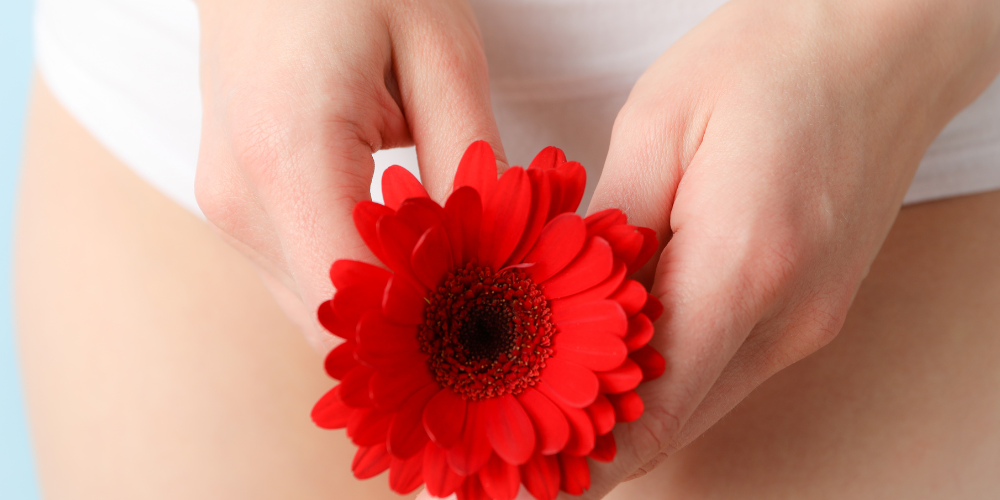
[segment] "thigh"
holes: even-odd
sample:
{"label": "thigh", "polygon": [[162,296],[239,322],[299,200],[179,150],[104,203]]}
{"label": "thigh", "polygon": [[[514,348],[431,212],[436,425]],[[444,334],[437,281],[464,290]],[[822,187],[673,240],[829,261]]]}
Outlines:
{"label": "thigh", "polygon": [[703,436],[645,476],[620,486],[613,494],[620,498],[749,499],[800,499],[823,498],[879,499],[890,498],[967,499],[1000,498],[1000,345],[1000,191],[904,207],[858,293],[842,331],[828,346],[771,378]]}
{"label": "thigh", "polygon": [[334,383],[322,371],[322,360],[275,304],[250,264],[209,230],[207,225],[151,188],[98,144],[59,105],[42,85],[36,85],[30,116],[19,206],[15,281],[19,339],[29,412],[43,492],[49,499],[150,499],[399,498],[388,491],[385,476],[361,483],[350,475],[353,449],[342,431],[330,432],[313,427],[309,416],[312,404]]}

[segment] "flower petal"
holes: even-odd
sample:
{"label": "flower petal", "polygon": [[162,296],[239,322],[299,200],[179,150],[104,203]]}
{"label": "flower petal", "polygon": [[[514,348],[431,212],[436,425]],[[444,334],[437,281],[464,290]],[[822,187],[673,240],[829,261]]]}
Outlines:
{"label": "flower petal", "polygon": [[484,206],[480,238],[479,263],[499,271],[522,237],[531,207],[531,184],[523,169],[513,166],[501,176],[492,195],[487,200]]}
{"label": "flower petal", "polygon": [[643,375],[639,365],[630,358],[626,358],[618,368],[609,371],[599,372],[596,375],[600,383],[600,391],[604,393],[616,394],[632,390],[642,381]]}
{"label": "flower petal", "polygon": [[333,300],[329,300],[322,303],[319,307],[317,313],[317,318],[320,323],[327,331],[336,336],[346,340],[353,341],[356,337],[355,324],[346,322],[337,317],[333,309]]}
{"label": "flower petal", "polygon": [[642,372],[644,382],[658,378],[664,373],[666,361],[662,355],[651,346],[647,345],[631,353],[629,357],[635,361],[639,366]]}
{"label": "flower petal", "polygon": [[416,338],[417,330],[414,325],[404,325],[387,321],[379,311],[370,311],[363,316],[358,324],[358,337],[357,358],[368,366],[388,371],[397,371],[400,366],[425,355],[420,352],[420,347]]}
{"label": "flower petal", "polygon": [[423,455],[423,476],[427,486],[427,491],[432,495],[439,498],[446,497],[454,493],[466,479],[453,471],[447,461],[447,452],[432,442],[429,442]]}
{"label": "flower petal", "polygon": [[652,339],[654,332],[654,328],[652,322],[647,318],[645,314],[639,313],[629,319],[628,333],[624,339],[625,344],[630,352],[634,351],[646,345]]}
{"label": "flower petal", "polygon": [[382,216],[391,215],[395,212],[388,207],[366,200],[358,203],[353,210],[352,215],[355,226],[366,245],[381,262],[386,263],[385,255],[377,231],[377,222]]}
{"label": "flower petal", "polygon": [[561,489],[572,495],[581,495],[590,488],[590,477],[589,466],[586,457],[577,457],[564,454],[559,454],[560,474],[561,478],[560,485]]}
{"label": "flower petal", "polygon": [[425,302],[425,291],[410,280],[400,275],[394,275],[390,280],[384,291],[381,307],[383,316],[390,321],[401,324],[416,325],[423,322]]}
{"label": "flower petal", "polygon": [[626,266],[622,263],[616,261],[611,275],[605,280],[597,285],[586,290],[567,297],[551,300],[549,305],[553,308],[565,308],[608,298],[611,295],[619,288],[626,275]]}
{"label": "flower petal", "polygon": [[596,434],[601,435],[610,432],[614,426],[616,421],[614,408],[608,399],[604,394],[599,394],[594,403],[586,408],[586,410],[593,423]]}
{"label": "flower petal", "polygon": [[528,170],[527,174],[531,185],[532,194],[531,207],[523,235],[507,261],[505,265],[514,265],[522,262],[523,257],[532,249],[548,219],[548,213],[551,194],[548,177],[539,170]]}
{"label": "flower petal", "polygon": [[427,198],[429,197],[425,189],[420,182],[411,172],[400,166],[396,165],[392,165],[384,171],[381,182],[381,188],[385,205],[396,211],[402,203],[409,198]]}
{"label": "flower petal", "polygon": [[488,405],[481,401],[471,401],[467,403],[465,423],[461,438],[457,444],[448,450],[448,461],[451,466],[458,474],[468,476],[476,473],[484,466],[493,452],[486,434],[486,425]]}
{"label": "flower petal", "polygon": [[616,336],[595,330],[587,332],[577,331],[559,332],[554,339],[554,355],[561,359],[575,363],[593,371],[604,371],[616,368],[623,362],[628,352],[624,342]]}
{"label": "flower petal", "polygon": [[356,343],[349,341],[339,345],[329,352],[325,358],[324,363],[325,372],[334,379],[341,380],[351,370],[358,365],[355,355]]}
{"label": "flower petal", "polygon": [[364,408],[372,406],[370,394],[370,380],[374,371],[370,368],[365,366],[359,365],[349,372],[342,380],[340,386],[340,396],[344,403],[354,408]]}
{"label": "flower petal", "polygon": [[563,163],[566,163],[566,158],[564,152],[558,148],[552,146],[548,146],[541,150],[534,158],[529,165],[529,170],[533,169],[550,170],[555,168]]}
{"label": "flower petal", "polygon": [[631,422],[640,418],[644,410],[644,404],[640,396],[634,391],[630,391],[620,394],[609,394],[608,398],[614,407],[617,421],[622,422]]}
{"label": "flower petal", "polygon": [[570,161],[560,165],[556,168],[556,172],[561,191],[560,204],[557,209],[556,213],[573,212],[577,210],[582,199],[586,184],[586,171],[580,163],[574,161]]}
{"label": "flower petal", "polygon": [[556,453],[564,448],[569,438],[569,425],[564,414],[552,401],[537,390],[532,388],[528,388],[516,397],[532,420],[537,433],[537,448],[543,454],[548,455]]}
{"label": "flower petal", "polygon": [[402,494],[407,494],[412,492],[424,482],[422,471],[423,467],[423,459],[422,455],[417,455],[406,459],[401,459],[393,457],[390,464],[389,483],[391,489],[397,493]]}
{"label": "flower petal", "polygon": [[588,238],[599,235],[613,225],[625,224],[627,221],[627,217],[621,210],[611,208],[589,215],[585,220]]}
{"label": "flower petal", "polygon": [[625,313],[620,304],[612,300],[600,300],[562,308],[561,304],[552,305],[552,320],[558,329],[560,333],[570,333],[582,335],[589,335],[593,333],[609,334],[621,338],[625,336],[628,330],[628,321]]}
{"label": "flower petal", "polygon": [[634,261],[642,249],[644,242],[644,238],[642,234],[638,232],[635,226],[624,224],[612,226],[599,235],[607,240],[612,248],[615,258],[629,265]]}
{"label": "flower petal", "polygon": [[639,312],[645,304],[647,297],[647,291],[640,283],[634,280],[626,280],[622,285],[610,298],[620,304],[624,310],[626,315],[630,317]]}
{"label": "flower petal", "polygon": [[388,410],[397,408],[411,395],[421,390],[428,385],[437,385],[427,370],[424,356],[412,360],[405,368],[398,370],[394,373],[380,370],[373,375],[370,383],[371,397],[376,407]]}
{"label": "flower petal", "polygon": [[551,357],[546,360],[546,365],[541,372],[541,382],[537,387],[546,394],[545,389],[549,389],[563,402],[571,407],[580,408],[590,405],[597,396],[599,387],[597,376],[590,370],[578,364],[564,360],[558,357]]}
{"label": "flower petal", "polygon": [[450,195],[445,205],[446,225],[453,254],[453,260],[456,268],[467,263],[478,256],[480,229],[482,217],[482,203],[479,193],[471,187],[464,187],[456,190]]}
{"label": "flower petal", "polygon": [[473,475],[465,479],[461,486],[456,491],[456,500],[489,500],[485,492],[477,475]]}
{"label": "flower petal", "polygon": [[494,153],[489,143],[480,140],[473,143],[468,147],[460,161],[454,180],[453,190],[457,191],[461,186],[469,186],[477,190],[483,199],[487,199],[497,183],[497,167]]}
{"label": "flower petal", "polygon": [[357,451],[353,460],[351,469],[357,479],[367,479],[375,476],[386,470],[391,465],[391,456],[387,453],[385,443],[367,447],[360,447]]}
{"label": "flower petal", "polygon": [[422,416],[424,427],[432,441],[441,447],[447,449],[455,445],[461,436],[466,415],[466,400],[449,389],[443,389],[429,400]]}
{"label": "flower petal", "polygon": [[330,270],[330,277],[334,287],[338,290],[354,286],[364,285],[373,282],[385,284],[392,275],[388,270],[368,263],[357,261],[342,259],[334,262]]}
{"label": "flower petal", "polygon": [[417,242],[421,233],[417,233],[413,229],[393,215],[381,217],[377,224],[378,235],[383,248],[386,265],[397,275],[405,276],[415,283],[419,283],[411,267],[410,260],[413,249]]}
{"label": "flower petal", "polygon": [[385,443],[389,426],[392,420],[392,413],[370,408],[366,408],[354,411],[348,421],[347,430],[347,434],[355,445],[362,446],[372,446],[381,443]]}
{"label": "flower petal", "polygon": [[354,409],[346,405],[341,399],[339,394],[340,390],[340,386],[338,385],[326,393],[315,405],[311,413],[311,417],[315,424],[321,428],[328,429],[337,429],[346,427],[349,418]]}
{"label": "flower petal", "polygon": [[643,235],[644,239],[642,248],[634,260],[629,266],[629,274],[633,273],[647,263],[657,250],[659,244],[655,231],[649,228],[643,227],[637,227],[637,231]]}
{"label": "flower petal", "polygon": [[526,270],[537,284],[547,280],[561,271],[576,258],[584,246],[586,229],[582,219],[578,215],[570,213],[559,215],[547,223],[539,235],[533,247],[521,261],[535,264]]}
{"label": "flower petal", "polygon": [[514,396],[507,394],[490,400],[491,404],[488,410],[486,431],[488,439],[497,455],[509,464],[519,465],[525,463],[531,456],[535,447],[535,430],[526,411]]}
{"label": "flower petal", "polygon": [[409,458],[424,450],[428,441],[427,435],[422,423],[422,417],[424,409],[427,403],[440,389],[435,385],[427,385],[412,395],[404,402],[395,416],[389,428],[387,444],[389,453],[400,459]]}
{"label": "flower petal", "polygon": [[444,225],[445,213],[443,208],[431,199],[427,198],[412,198],[405,201],[396,212],[396,218],[412,230],[414,234],[419,235],[423,234],[428,228],[438,225]]}
{"label": "flower petal", "polygon": [[560,214],[565,213],[574,213],[563,210],[562,198],[563,194],[563,189],[561,177],[558,172],[554,169],[544,171],[549,180],[550,197],[549,212],[547,215],[547,220],[551,221]]}
{"label": "flower petal", "polygon": [[371,310],[376,310],[381,306],[386,288],[376,281],[364,284],[353,286],[339,290],[335,294],[331,304],[335,315],[341,320],[344,325],[351,325],[351,330],[355,330],[357,322],[363,314]]}
{"label": "flower petal", "polygon": [[559,464],[556,456],[545,456],[536,452],[528,462],[520,467],[520,473],[523,483],[530,494],[537,500],[553,500],[558,493],[560,482]]}
{"label": "flower petal", "polygon": [[588,456],[596,461],[603,462],[611,462],[614,458],[616,454],[616,442],[613,433],[608,433],[596,437],[594,449]]}
{"label": "flower petal", "polygon": [[662,314],[664,310],[663,306],[659,299],[650,294],[651,295],[647,295],[647,300],[641,312],[645,314],[654,323]]}
{"label": "flower petal", "polygon": [[438,225],[427,229],[418,241],[411,256],[411,263],[414,273],[429,290],[436,290],[446,273],[453,268],[452,253],[447,233],[443,226]]}
{"label": "flower petal", "polygon": [[543,287],[546,297],[553,299],[569,296],[588,289],[600,283],[609,277],[613,269],[614,260],[610,246],[606,241],[599,237],[595,237],[590,239],[578,256],[560,272],[551,278],[543,282]]}
{"label": "flower petal", "polygon": [[513,465],[504,461],[494,453],[478,474],[481,484],[486,494],[493,500],[514,500],[518,493],[520,488],[520,475],[518,465]]}
{"label": "flower petal", "polygon": [[553,401],[565,415],[570,428],[570,434],[567,443],[562,452],[577,456],[583,456],[589,454],[594,445],[595,433],[593,424],[585,410],[569,406],[562,401],[557,397],[550,395],[543,387],[542,392]]}

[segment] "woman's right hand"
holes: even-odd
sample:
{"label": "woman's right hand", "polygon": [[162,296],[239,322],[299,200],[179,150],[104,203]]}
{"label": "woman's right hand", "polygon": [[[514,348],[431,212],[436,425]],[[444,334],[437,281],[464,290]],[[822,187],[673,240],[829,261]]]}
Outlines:
{"label": "woman's right hand", "polygon": [[439,202],[448,193],[459,159],[469,144],[482,138],[492,145],[500,162],[505,161],[490,103],[486,62],[474,15],[464,0],[375,1],[371,0],[312,1],[304,0],[200,0],[199,5],[201,28],[201,74],[203,118],[196,187],[199,206],[218,232],[253,261],[283,308],[301,327],[316,349],[328,350],[333,337],[324,334],[314,316],[319,304],[333,295],[328,271],[334,259],[374,260],[354,229],[351,213],[356,203],[369,197],[374,151],[416,144],[424,187]]}

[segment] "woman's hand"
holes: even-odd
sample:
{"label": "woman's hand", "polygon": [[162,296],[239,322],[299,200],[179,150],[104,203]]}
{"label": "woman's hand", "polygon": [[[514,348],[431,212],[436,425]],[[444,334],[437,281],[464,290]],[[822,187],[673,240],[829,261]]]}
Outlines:
{"label": "woman's hand", "polygon": [[374,166],[371,154],[380,149],[416,144],[423,181],[431,195],[441,200],[448,190],[458,161],[467,146],[477,138],[489,141],[502,161],[503,157],[489,99],[486,64],[475,18],[464,0],[388,1],[206,0],[200,1],[203,126],[196,188],[199,205],[220,234],[255,261],[281,305],[303,328],[313,345],[324,351],[331,336],[322,333],[314,317],[318,304],[333,294],[327,270],[336,258],[372,259],[353,226],[351,211],[359,200],[367,199]]}
{"label": "woman's hand", "polygon": [[988,85],[1000,66],[1000,4],[986,0],[869,1],[745,1],[728,3],[665,53],[637,83],[615,124],[609,156],[590,210],[618,207],[629,213],[630,223],[656,228],[666,245],[655,268],[646,270],[666,310],[652,344],[668,359],[663,377],[640,388],[647,408],[641,420],[617,430],[619,456],[610,466],[595,466],[591,497],[600,497],[621,480],[642,473],[701,434],[768,377],[822,347],[837,335],[856,291],[890,227],[924,151],[945,124]]}

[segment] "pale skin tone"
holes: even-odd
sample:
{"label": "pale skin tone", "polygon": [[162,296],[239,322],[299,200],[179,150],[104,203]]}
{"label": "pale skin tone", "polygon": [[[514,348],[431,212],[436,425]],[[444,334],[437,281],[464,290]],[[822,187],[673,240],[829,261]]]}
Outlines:
{"label": "pale skin tone", "polygon": [[[999,405],[983,396],[1000,390],[1000,372],[993,368],[1000,318],[986,305],[1000,298],[1000,272],[987,249],[1000,244],[1000,196],[979,195],[897,211],[918,160],[939,129],[989,83],[1000,65],[1000,5],[972,2],[803,3],[735,2],[720,10],[663,55],[637,84],[615,125],[609,156],[590,210],[626,208],[632,220],[673,236],[648,278],[668,309],[654,343],[669,360],[666,376],[642,389],[649,409],[640,422],[618,429],[619,456],[613,465],[595,467],[591,498],[602,496],[626,477],[660,469],[611,493],[654,498],[729,498],[724,488],[760,498],[825,496],[849,483],[859,498],[928,491],[943,483],[941,498],[978,498],[1000,487],[979,471],[996,470]],[[127,492],[242,498],[321,497],[332,492],[368,497],[385,486],[348,480],[349,447],[342,436],[319,432],[297,419],[326,385],[315,357],[287,338],[266,333],[293,327],[255,282],[247,260],[221,244],[197,221],[144,186],[88,138],[40,89],[36,97],[26,165],[18,266],[18,296],[26,375],[43,479],[51,497],[130,497]],[[310,314],[332,291],[324,273],[334,258],[371,259],[350,227],[349,209],[367,194],[371,149],[416,143],[427,188],[439,199],[447,192],[457,159],[469,141],[486,138],[504,159],[490,112],[485,66],[473,17],[463,3],[320,5],[247,5],[233,14],[224,3],[202,2],[205,119],[198,199],[217,232],[255,262],[281,306],[319,350],[330,347]],[[150,387],[140,381],[156,381],[155,394],[198,396],[170,409],[190,418],[166,418],[157,403],[136,405]],[[129,439],[115,438],[109,410],[131,419]],[[215,330],[259,342],[205,343]],[[764,382],[760,389],[700,441],[690,443]],[[830,418],[861,399],[863,417]],[[853,446],[823,442],[830,434],[863,440]],[[90,276],[73,262],[82,257],[103,274]],[[768,378],[832,341],[831,345],[765,383]],[[826,458],[812,468],[795,467],[817,457],[817,446]],[[865,363],[873,349],[894,361]],[[147,296],[133,290],[169,279]],[[161,310],[187,311],[164,322]],[[930,268],[941,274],[936,280],[920,279]],[[145,369],[165,376],[145,380]],[[82,384],[67,393],[66,380]]]}

